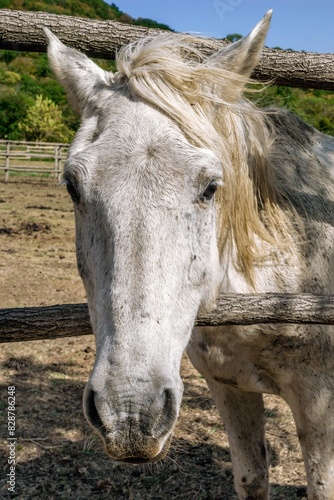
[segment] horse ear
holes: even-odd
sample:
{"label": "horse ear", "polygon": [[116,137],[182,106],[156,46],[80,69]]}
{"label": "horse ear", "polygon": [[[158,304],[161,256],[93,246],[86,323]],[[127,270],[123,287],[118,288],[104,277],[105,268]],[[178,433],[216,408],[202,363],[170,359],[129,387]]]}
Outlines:
{"label": "horse ear", "polygon": [[103,70],[85,55],[76,50],[65,45],[47,28],[43,28],[48,40],[48,56],[50,65],[57,79],[67,92],[70,102],[75,110],[82,113],[91,97],[95,96],[99,89],[106,86],[110,87],[111,82],[113,77],[112,73]]}
{"label": "horse ear", "polygon": [[238,41],[223,48],[208,58],[204,62],[207,64],[221,66],[230,71],[241,75],[247,78],[250,77],[254,69],[260,61],[263,46],[269,27],[272,15],[272,10],[269,10],[263,18],[247,36]]}

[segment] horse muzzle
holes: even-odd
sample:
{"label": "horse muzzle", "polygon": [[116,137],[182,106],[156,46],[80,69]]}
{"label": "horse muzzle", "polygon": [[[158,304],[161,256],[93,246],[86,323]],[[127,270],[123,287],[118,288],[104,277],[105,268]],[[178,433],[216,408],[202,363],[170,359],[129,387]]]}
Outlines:
{"label": "horse muzzle", "polygon": [[[166,387],[157,392],[135,392],[123,390],[112,385],[110,390],[97,391],[93,389],[92,385],[89,381],[84,392],[84,412],[89,423],[102,439],[106,453],[114,460],[137,464],[157,461],[163,458],[167,453],[178,414],[182,392]],[[132,391],[135,385],[131,384]]]}

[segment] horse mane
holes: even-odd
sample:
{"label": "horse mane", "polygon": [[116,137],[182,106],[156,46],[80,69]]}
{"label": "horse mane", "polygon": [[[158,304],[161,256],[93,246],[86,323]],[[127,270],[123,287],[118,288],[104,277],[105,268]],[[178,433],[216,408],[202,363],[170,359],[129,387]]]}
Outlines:
{"label": "horse mane", "polygon": [[165,34],[157,37],[147,37],[123,47],[118,54],[116,62],[118,71],[115,76],[115,82],[126,86],[133,98],[140,98],[172,118],[194,146],[210,148],[220,160],[224,170],[224,185],[220,187],[215,199],[218,205],[217,228],[221,256],[228,245],[235,255],[235,264],[250,283],[254,285],[254,268],[261,263],[268,252],[268,244],[274,248],[290,246],[295,232],[291,224],[286,200],[279,190],[270,161],[270,149],[274,140],[275,132],[265,112],[258,109],[241,95],[250,80],[231,72],[204,58],[200,51],[201,39],[190,35]]}

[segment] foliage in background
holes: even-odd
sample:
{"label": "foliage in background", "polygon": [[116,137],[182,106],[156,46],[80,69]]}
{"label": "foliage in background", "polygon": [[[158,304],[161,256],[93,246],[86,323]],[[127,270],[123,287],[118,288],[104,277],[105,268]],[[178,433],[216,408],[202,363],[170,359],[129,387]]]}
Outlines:
{"label": "foliage in background", "polygon": [[[74,132],[78,125],[78,118],[68,105],[66,96],[63,90],[53,77],[49,69],[46,54],[29,53],[9,51],[0,51],[0,139],[7,138],[13,140],[32,140],[32,136],[48,137],[40,140],[60,142],[69,142],[73,136]],[[49,132],[32,134],[27,128],[27,117],[31,116],[32,110],[38,104],[40,99],[52,103],[49,108],[53,110],[57,108],[61,124],[50,121],[49,126],[55,125],[54,131],[51,127]],[[61,128],[65,134],[61,141],[59,137]],[[67,131],[69,135],[66,137]]]}
{"label": "foliage in background", "polygon": [[264,107],[273,106],[288,109],[297,115],[306,122],[310,124],[322,132],[334,136],[334,92],[317,89],[303,89],[279,86],[269,86],[263,90],[260,94],[255,94],[255,100],[260,107]]}
{"label": "foliage in background", "polygon": [[113,3],[110,5],[103,0],[0,0],[0,9],[8,9],[30,11],[41,11],[61,15],[65,15],[104,20],[115,20],[121,22],[163,29],[170,30],[168,26],[149,19],[145,19],[141,18],[135,19],[123,12]]}
{"label": "foliage in background", "polygon": [[[55,80],[50,71],[46,54],[20,52],[1,50],[0,55],[0,139],[53,141],[58,142],[70,142],[79,124],[79,118],[68,104],[66,96],[62,88]],[[106,20],[116,20],[125,23],[170,30],[168,26],[149,19],[139,18],[135,19],[124,13],[114,4],[109,5],[102,0],[0,0],[0,8],[9,8],[18,10],[41,11],[58,14]],[[115,70],[114,61],[107,61],[97,60],[96,62],[106,70]],[[50,113],[49,122],[46,117],[46,112]],[[38,125],[38,115],[41,121]]]}
{"label": "foliage in background", "polygon": [[58,105],[48,98],[43,98],[43,95],[38,95],[34,103],[29,107],[28,107],[26,115],[23,120],[18,123],[18,129],[23,132],[27,141],[46,142],[67,142],[72,139],[74,135],[74,131],[70,130],[64,122],[62,113]]}
{"label": "foliage in background", "polygon": [[[45,54],[18,52],[5,50],[0,52],[0,139],[25,140],[40,140],[60,142],[70,142],[79,124],[79,118],[67,103],[67,99],[63,90],[51,74]],[[297,114],[304,120],[325,133],[334,135],[334,93],[329,91],[283,87],[269,87],[256,98],[261,106],[273,105],[286,108]],[[0,8],[11,8],[19,10],[43,11],[53,13],[101,19],[108,19],[155,28],[170,29],[167,25],[158,23],[152,20],[141,18],[135,19],[119,10],[115,4],[109,5],[102,0],[0,0]],[[35,118],[37,109],[47,109],[51,115],[49,123],[44,116],[39,129]],[[106,70],[115,70],[114,61],[98,60],[96,62]],[[231,41],[236,41],[242,36],[235,33],[226,36]],[[29,125],[29,120],[35,121]]]}

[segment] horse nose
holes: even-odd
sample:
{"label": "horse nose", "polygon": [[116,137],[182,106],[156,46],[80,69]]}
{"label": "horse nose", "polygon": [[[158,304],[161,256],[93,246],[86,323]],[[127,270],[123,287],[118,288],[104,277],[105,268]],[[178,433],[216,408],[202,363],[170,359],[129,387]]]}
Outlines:
{"label": "horse nose", "polygon": [[[140,427],[143,433],[150,434],[155,437],[159,437],[159,435],[164,433],[165,428],[172,426],[177,416],[177,409],[176,398],[171,388],[164,388],[157,397],[137,397],[116,398],[114,402],[112,395],[107,401],[103,398],[87,384],[84,394],[84,410],[88,421],[93,428],[102,434],[112,431],[116,424],[121,420],[140,423]],[[122,403],[117,406],[117,399]]]}
{"label": "horse nose", "polygon": [[91,426],[98,432],[104,443],[106,452],[114,459],[132,463],[141,463],[161,459],[165,454],[162,449],[168,446],[173,428],[178,415],[177,397],[173,388],[166,387],[153,396],[150,394],[126,396],[120,396],[119,391],[114,388],[109,392],[108,400],[88,384],[84,392],[84,409],[86,417]]}
{"label": "horse nose", "polygon": [[84,394],[84,412],[87,419],[90,425],[96,430],[103,435],[106,433],[106,430],[100,416],[95,404],[95,392],[90,388],[86,387]]}

